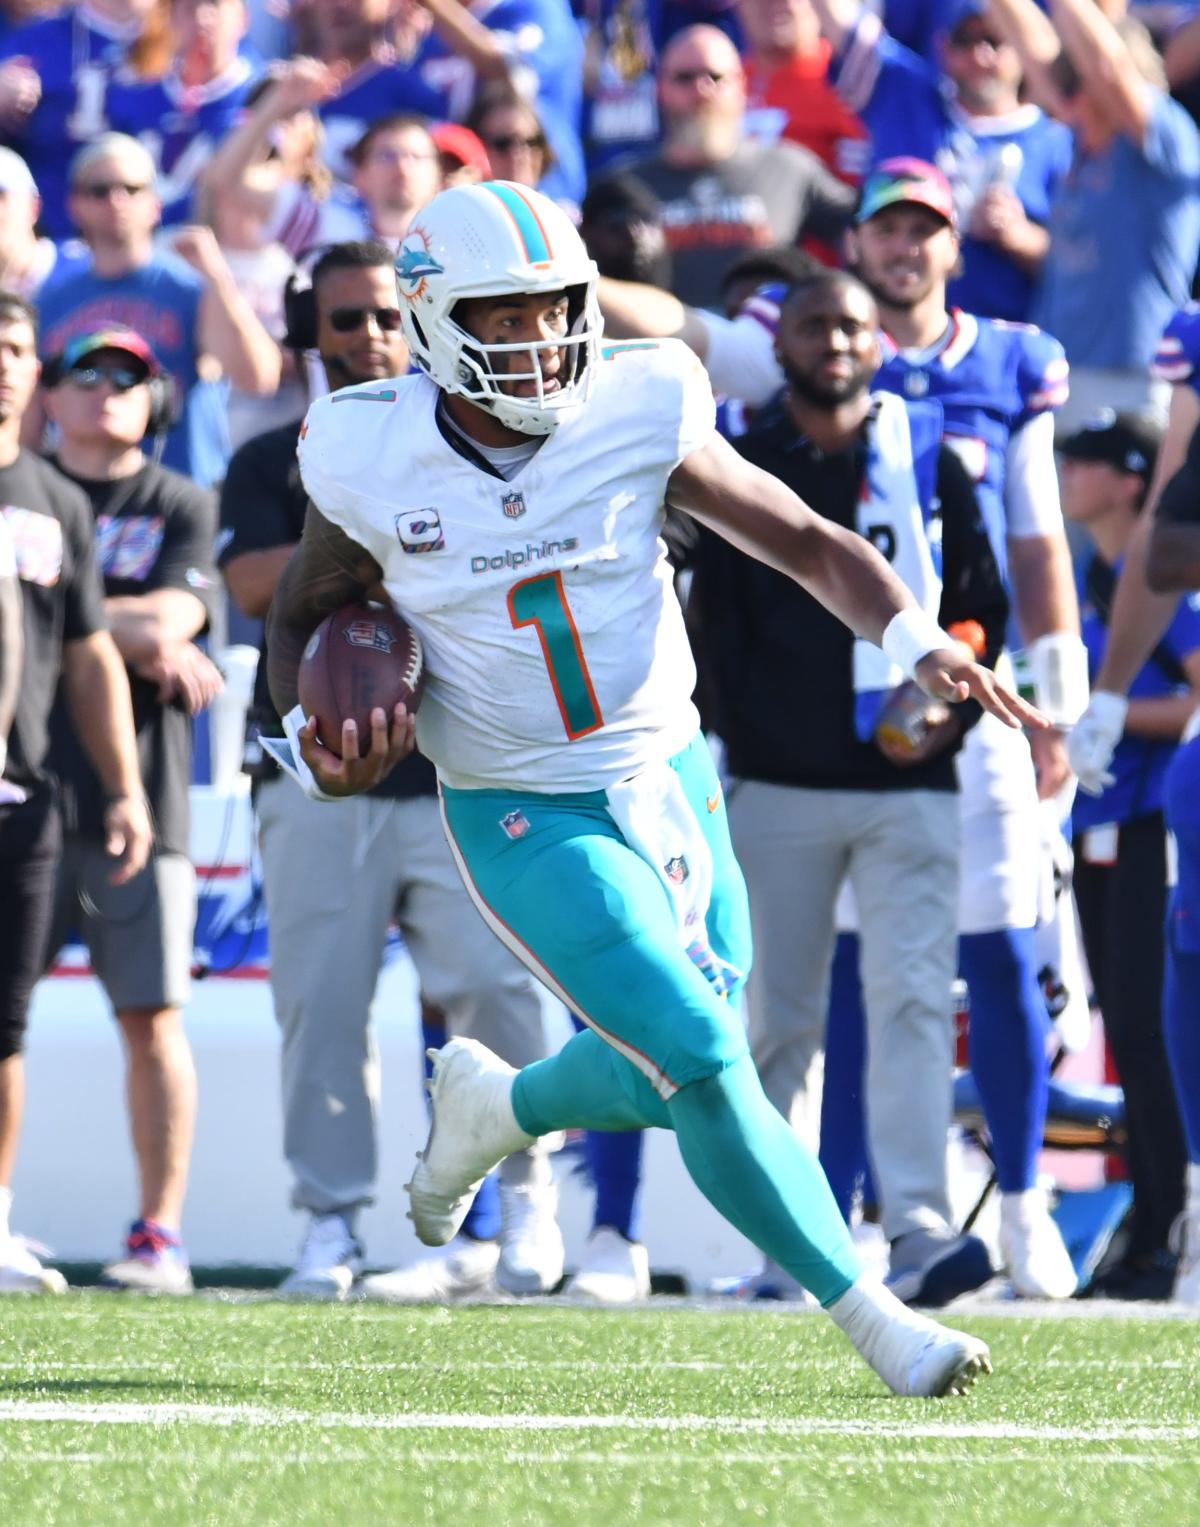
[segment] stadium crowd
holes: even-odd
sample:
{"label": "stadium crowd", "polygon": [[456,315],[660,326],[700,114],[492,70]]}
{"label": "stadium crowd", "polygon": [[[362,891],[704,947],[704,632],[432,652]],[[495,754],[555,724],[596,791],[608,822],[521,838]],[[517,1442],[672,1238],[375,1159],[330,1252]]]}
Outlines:
{"label": "stadium crowd", "polygon": [[[1192,4],[1098,0],[576,0],[186,0],[0,5],[0,1138],[0,1291],[64,1286],[9,1223],[30,996],[71,930],[84,938],[124,1040],[140,1203],[110,1285],[181,1293],[192,1286],[182,1229],[197,1080],[184,1026],[196,899],[187,841],[193,721],[220,693],[219,650],[230,629],[255,641],[305,517],[295,446],[309,398],[407,371],[395,278],[420,279],[419,210],[444,188],[496,180],[542,192],[581,228],[611,336],[685,341],[708,369],[725,435],[825,516],[874,540],[926,608],[987,663],[1017,674],[1053,728],[1011,735],[973,707],[930,704],[786,578],[674,515],[664,530],[699,668],[698,705],[722,765],[733,842],[748,882],[756,957],[745,997],[752,1053],[768,1097],[819,1153],[844,1215],[878,1218],[889,1247],[888,1284],[906,1302],[941,1305],[1004,1272],[1018,1297],[1070,1298],[1079,1284],[1038,1173],[1061,994],[1095,1001],[1124,1098],[1132,1213],[1089,1293],[1200,1305],[1200,756],[1190,720],[1200,704],[1200,312],[1190,306],[1200,250],[1200,13]],[[552,1290],[565,1270],[546,1142],[507,1157],[445,1252],[366,1278],[356,1219],[375,1189],[377,1089],[369,1010],[389,921],[398,921],[419,976],[426,1036],[474,1034],[517,1067],[546,1053],[536,985],[470,907],[440,828],[433,767],[416,755],[351,805],[313,805],[272,764],[257,738],[282,736],[261,661],[247,724],[282,1043],[283,1150],[307,1225],[286,1294],[410,1301]],[[597,1208],[575,1295],[620,1303],[650,1292],[638,1216],[640,1134],[587,1136]],[[957,977],[969,990],[969,1053],[1000,1193],[1000,1260],[954,1221],[947,1182]],[[769,1259],[744,1291],[764,1299],[802,1292]],[[509,215],[536,238],[535,206],[514,192]],[[533,445],[492,466],[517,478]]]}

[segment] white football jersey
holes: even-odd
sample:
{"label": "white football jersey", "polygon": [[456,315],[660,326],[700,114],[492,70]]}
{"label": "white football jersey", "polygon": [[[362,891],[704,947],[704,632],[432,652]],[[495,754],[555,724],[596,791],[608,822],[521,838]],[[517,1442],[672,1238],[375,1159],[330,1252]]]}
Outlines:
{"label": "white football jersey", "polygon": [[671,340],[603,346],[588,401],[569,414],[517,475],[507,482],[450,444],[437,417],[438,389],[422,374],[342,390],[313,402],[301,434],[298,457],[305,486],[316,508],[379,561],[388,595],[424,642],[428,680],[417,724],[418,744],[449,786],[563,792],[601,790],[675,754],[694,736],[699,720],[691,699],[695,670],[661,535],[667,479],[681,460],[712,438],[716,411],[705,371],[690,349]]}

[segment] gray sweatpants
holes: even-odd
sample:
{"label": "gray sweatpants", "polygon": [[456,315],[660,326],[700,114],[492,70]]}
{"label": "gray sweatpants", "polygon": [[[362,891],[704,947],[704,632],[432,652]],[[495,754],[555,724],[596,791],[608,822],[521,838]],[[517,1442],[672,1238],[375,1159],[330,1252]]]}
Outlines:
{"label": "gray sweatpants", "polygon": [[389,800],[364,796],[336,804],[312,802],[288,779],[265,782],[257,799],[270,935],[272,993],[283,1040],[282,1069],[285,1155],[294,1175],[293,1206],[316,1212],[348,1209],[371,1201],[377,1170],[378,1057],[369,1018],[389,923],[394,917],[403,932],[425,999],[444,1011],[450,1034],[477,1038],[515,1067],[546,1055],[541,999],[536,983],[487,927],[467,896],[445,840],[435,797]]}
{"label": "gray sweatpants", "polygon": [[951,990],[955,973],[959,843],[959,801],[952,793],[918,790],[890,792],[811,790],[736,780],[727,791],[731,835],[749,889],[755,958],[747,989],[751,1051],[769,1098],[815,1150],[819,1135],[825,1029],[838,893],[844,878],[851,883],[858,909],[868,1044],[866,1107],[868,1137],[885,1232],[890,1241],[910,1230],[950,1225],[946,1154],[952,1111],[953,1032]]}

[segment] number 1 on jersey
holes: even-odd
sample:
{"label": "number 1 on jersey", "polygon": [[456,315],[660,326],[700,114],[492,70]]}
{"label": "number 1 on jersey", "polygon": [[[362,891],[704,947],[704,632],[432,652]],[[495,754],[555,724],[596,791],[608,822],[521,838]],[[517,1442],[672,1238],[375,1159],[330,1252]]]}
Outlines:
{"label": "number 1 on jersey", "polygon": [[556,700],[568,739],[574,741],[600,728],[604,723],[573,617],[568,605],[560,571],[528,578],[513,586],[508,595],[508,609],[514,630],[532,625],[536,630]]}

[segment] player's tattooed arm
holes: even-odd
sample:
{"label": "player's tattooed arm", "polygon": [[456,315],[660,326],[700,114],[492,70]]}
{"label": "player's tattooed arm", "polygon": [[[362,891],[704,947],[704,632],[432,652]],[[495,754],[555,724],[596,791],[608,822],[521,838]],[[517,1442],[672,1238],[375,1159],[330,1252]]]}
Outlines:
{"label": "player's tattooed arm", "polygon": [[353,600],[365,597],[380,581],[384,573],[374,557],[309,503],[302,538],[280,577],[267,618],[268,680],[273,702],[281,715],[286,715],[298,702],[297,675],[303,651],[313,631],[327,616]]}
{"label": "player's tattooed arm", "polygon": [[[745,460],[723,438],[714,434],[708,443],[685,458],[672,475],[667,490],[667,504],[689,512],[741,550],[792,578],[856,634],[882,646],[885,631],[900,612],[918,613],[914,597],[869,540],[820,516],[779,480]],[[990,672],[963,655],[967,650],[950,641],[945,647],[927,648],[912,672],[929,694],[951,702],[973,698],[1008,725],[1046,726],[1041,714],[1001,686]]]}

